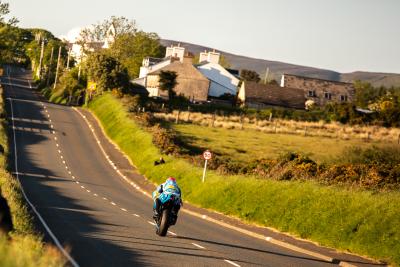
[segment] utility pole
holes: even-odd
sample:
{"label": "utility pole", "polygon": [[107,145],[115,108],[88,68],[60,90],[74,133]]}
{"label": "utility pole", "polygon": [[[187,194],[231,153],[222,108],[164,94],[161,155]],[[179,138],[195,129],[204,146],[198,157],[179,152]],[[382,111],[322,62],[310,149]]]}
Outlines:
{"label": "utility pole", "polygon": [[44,39],[42,39],[41,48],[41,52],[40,56],[39,65],[38,76],[40,80],[41,78],[42,70],[42,66],[44,51]]}
{"label": "utility pole", "polygon": [[51,70],[53,60],[54,48],[53,46],[51,50],[51,55],[49,64],[49,68],[48,73],[46,85],[48,87],[50,82]]}
{"label": "utility pole", "polygon": [[67,67],[66,65],[67,70],[69,70],[70,60],[70,58],[71,48],[69,48],[68,52],[67,63]]}
{"label": "utility pole", "polygon": [[264,80],[264,84],[267,84],[269,73],[269,67],[267,67],[266,70],[265,79]]}
{"label": "utility pole", "polygon": [[56,71],[54,86],[53,88],[55,89],[57,84],[58,75],[60,63],[61,51],[61,45],[59,48],[58,57]]}

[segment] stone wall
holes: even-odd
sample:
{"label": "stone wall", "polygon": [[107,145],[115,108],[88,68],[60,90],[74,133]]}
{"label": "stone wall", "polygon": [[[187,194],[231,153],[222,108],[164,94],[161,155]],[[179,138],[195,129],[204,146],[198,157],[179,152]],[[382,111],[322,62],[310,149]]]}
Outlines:
{"label": "stone wall", "polygon": [[303,90],[306,98],[314,101],[318,105],[322,106],[329,102],[353,102],[355,95],[355,91],[354,87],[352,83],[347,83],[331,81],[319,79],[304,77],[293,75],[284,74],[283,81],[284,87],[298,88]]}

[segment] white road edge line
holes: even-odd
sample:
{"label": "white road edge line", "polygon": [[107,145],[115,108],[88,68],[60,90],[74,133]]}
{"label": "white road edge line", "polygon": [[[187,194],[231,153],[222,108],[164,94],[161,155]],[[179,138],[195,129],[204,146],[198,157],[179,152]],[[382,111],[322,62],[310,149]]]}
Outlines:
{"label": "white road edge line", "polygon": [[11,106],[11,112],[13,128],[14,149],[15,169],[16,173],[16,177],[21,186],[21,191],[24,197],[29,205],[37,216],[48,233],[53,240],[56,245],[64,255],[74,267],[79,267],[78,263],[74,260],[71,256],[63,247],[57,238],[51,230],[43,218],[29,199],[26,194],[24,188],[23,188],[19,178],[18,171],[18,163],[16,139],[14,120],[13,103],[13,99],[9,98]]}
{"label": "white road edge line", "polygon": [[155,226],[156,224],[154,222],[148,221],[148,223]]}
{"label": "white road edge line", "polygon": [[225,259],[224,261],[234,266],[239,267],[240,267],[240,265],[235,263],[235,262]]}
{"label": "white road edge line", "polygon": [[132,214],[136,217],[140,217],[140,215],[136,214]]}
{"label": "white road edge line", "polygon": [[205,249],[206,248],[202,246],[195,243],[190,243],[196,247],[197,247],[201,249]]}

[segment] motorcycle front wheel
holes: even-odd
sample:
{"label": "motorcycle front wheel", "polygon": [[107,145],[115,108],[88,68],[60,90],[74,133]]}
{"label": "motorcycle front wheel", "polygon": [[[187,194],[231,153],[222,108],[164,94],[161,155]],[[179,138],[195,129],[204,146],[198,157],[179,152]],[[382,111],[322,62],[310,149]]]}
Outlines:
{"label": "motorcycle front wheel", "polygon": [[164,209],[162,212],[161,217],[158,221],[159,224],[156,231],[157,235],[162,236],[166,236],[168,230],[169,224],[169,219],[171,215],[171,213],[170,209]]}

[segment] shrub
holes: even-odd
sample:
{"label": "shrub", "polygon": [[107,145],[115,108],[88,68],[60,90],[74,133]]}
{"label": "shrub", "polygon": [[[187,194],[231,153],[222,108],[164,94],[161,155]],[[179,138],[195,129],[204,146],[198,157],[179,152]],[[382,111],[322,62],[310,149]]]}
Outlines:
{"label": "shrub", "polygon": [[175,145],[174,140],[175,135],[170,131],[164,128],[163,128],[158,124],[155,125],[155,126],[151,128],[151,130],[153,134],[153,138],[152,140],[155,145],[160,149],[163,154],[178,154],[179,152],[179,148]]}

